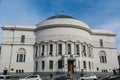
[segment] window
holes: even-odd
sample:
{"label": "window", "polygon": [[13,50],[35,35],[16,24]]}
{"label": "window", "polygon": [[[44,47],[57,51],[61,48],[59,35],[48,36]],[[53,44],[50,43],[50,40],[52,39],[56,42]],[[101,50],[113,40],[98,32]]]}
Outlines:
{"label": "window", "polygon": [[37,57],[38,50],[38,46],[35,46],[35,57]]}
{"label": "window", "polygon": [[0,47],[0,56],[1,54],[1,45]]}
{"label": "window", "polygon": [[99,71],[99,68],[97,66],[97,71]]}
{"label": "window", "polygon": [[62,44],[58,44],[58,54],[61,55],[62,55]]}
{"label": "window", "polygon": [[36,60],[35,65],[35,69],[37,72],[38,68],[38,62]]}
{"label": "window", "polygon": [[68,44],[68,54],[71,54],[71,44]]}
{"label": "window", "polygon": [[18,73],[18,70],[16,70],[16,73]]}
{"label": "window", "polygon": [[21,70],[22,73],[24,73],[24,70]]}
{"label": "window", "polygon": [[107,60],[106,55],[104,51],[101,51],[99,55],[100,61],[100,63],[107,63]]}
{"label": "window", "polygon": [[106,69],[102,69],[102,72],[108,72],[108,70]]}
{"label": "window", "polygon": [[89,61],[89,68],[91,71],[91,63]]}
{"label": "window", "polygon": [[79,55],[80,53],[78,52],[80,52],[79,48],[79,44],[77,44],[75,45],[76,49],[76,54]]}
{"label": "window", "polygon": [[25,60],[26,54],[25,49],[22,48],[18,50],[18,52],[16,62],[25,62]]}
{"label": "window", "polygon": [[58,60],[58,69],[62,69],[63,63],[62,65],[62,60]]}
{"label": "window", "polygon": [[24,70],[16,70],[16,73],[24,73]]}
{"label": "window", "polygon": [[100,63],[107,63],[106,56],[100,56]]}
{"label": "window", "polygon": [[50,50],[49,55],[53,55],[53,44],[50,44]]}
{"label": "window", "polygon": [[42,70],[44,70],[45,66],[45,61],[42,61]]}
{"label": "window", "polygon": [[49,62],[49,69],[53,69],[53,61],[51,59]]}
{"label": "window", "polygon": [[83,68],[86,69],[86,61],[83,61]]}
{"label": "window", "polygon": [[80,61],[78,61],[78,64],[80,70]]}
{"label": "window", "polygon": [[25,35],[21,35],[21,43],[24,43],[25,41]]}
{"label": "window", "polygon": [[91,52],[91,48],[92,47],[88,46],[88,56],[91,57],[92,57]]}
{"label": "window", "polygon": [[42,45],[42,51],[41,56],[44,56],[45,47],[46,46]]}
{"label": "window", "polygon": [[83,45],[83,51],[82,49],[83,55],[84,56],[86,57],[86,47],[87,46]]}
{"label": "window", "polygon": [[103,47],[103,41],[104,40],[100,39],[100,47]]}

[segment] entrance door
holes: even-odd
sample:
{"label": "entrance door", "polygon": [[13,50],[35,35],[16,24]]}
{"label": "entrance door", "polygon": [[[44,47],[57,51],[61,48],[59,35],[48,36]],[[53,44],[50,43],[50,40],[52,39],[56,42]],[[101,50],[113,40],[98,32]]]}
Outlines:
{"label": "entrance door", "polygon": [[74,60],[68,60],[68,71],[73,73],[74,71]]}

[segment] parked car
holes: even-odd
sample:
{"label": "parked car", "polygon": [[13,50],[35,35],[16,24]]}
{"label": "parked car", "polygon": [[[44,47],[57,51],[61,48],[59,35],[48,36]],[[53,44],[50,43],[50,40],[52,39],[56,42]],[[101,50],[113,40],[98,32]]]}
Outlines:
{"label": "parked car", "polygon": [[78,80],[97,80],[97,76],[94,74],[90,73],[88,74],[84,74],[84,75],[79,77]]}
{"label": "parked car", "polygon": [[24,78],[18,80],[42,80],[40,76],[41,75],[30,75]]}
{"label": "parked car", "polygon": [[11,76],[9,75],[0,75],[0,80],[11,80]]}
{"label": "parked car", "polygon": [[120,80],[120,75],[110,75],[112,76],[108,76],[102,79],[103,80]]}
{"label": "parked car", "polygon": [[52,80],[71,80],[73,79],[69,76],[60,76],[54,79]]}

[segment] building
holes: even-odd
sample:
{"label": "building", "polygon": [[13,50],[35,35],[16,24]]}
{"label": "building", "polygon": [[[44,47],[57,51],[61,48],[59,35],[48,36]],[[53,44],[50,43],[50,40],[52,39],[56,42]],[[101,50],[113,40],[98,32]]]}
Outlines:
{"label": "building", "polygon": [[50,17],[34,26],[14,25],[7,25],[2,27],[3,33],[3,40],[1,44],[0,65],[0,72],[2,72],[6,67],[9,72],[21,73],[26,72],[75,72],[79,72],[82,70],[89,72],[110,72],[114,69],[119,67],[118,62],[116,51],[115,40],[115,36],[116,36],[113,32],[102,30],[92,30],[87,24],[72,17],[67,15],[57,15]]}

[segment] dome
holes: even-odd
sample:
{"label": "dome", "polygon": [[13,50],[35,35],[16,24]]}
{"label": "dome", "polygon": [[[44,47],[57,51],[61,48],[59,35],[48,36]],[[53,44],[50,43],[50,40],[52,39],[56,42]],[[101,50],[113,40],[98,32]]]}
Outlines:
{"label": "dome", "polygon": [[66,18],[75,19],[73,17],[66,15],[54,15],[56,16],[52,16],[46,19],[46,20],[59,18]]}
{"label": "dome", "polygon": [[43,28],[48,28],[50,26],[62,26],[62,27],[66,26],[70,27],[69,26],[77,27],[76,26],[79,28],[83,28],[90,29],[88,25],[85,23],[70,16],[66,15],[54,15],[56,16],[52,16],[37,24],[36,23],[37,28],[40,28],[38,29]]}

